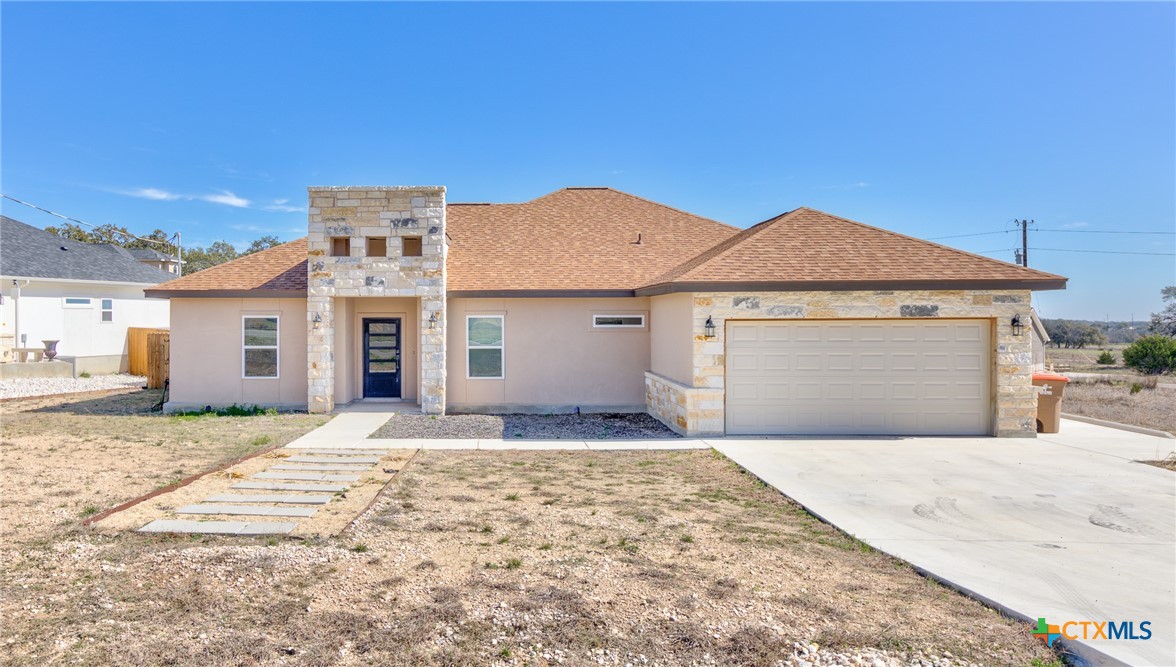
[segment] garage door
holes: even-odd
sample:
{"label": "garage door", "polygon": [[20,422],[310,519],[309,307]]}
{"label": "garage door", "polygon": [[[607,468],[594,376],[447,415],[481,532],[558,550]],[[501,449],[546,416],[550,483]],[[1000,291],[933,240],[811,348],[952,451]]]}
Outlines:
{"label": "garage door", "polygon": [[979,435],[990,433],[989,322],[981,320],[843,321],[752,321],[727,323],[726,378],[726,431],[731,434]]}

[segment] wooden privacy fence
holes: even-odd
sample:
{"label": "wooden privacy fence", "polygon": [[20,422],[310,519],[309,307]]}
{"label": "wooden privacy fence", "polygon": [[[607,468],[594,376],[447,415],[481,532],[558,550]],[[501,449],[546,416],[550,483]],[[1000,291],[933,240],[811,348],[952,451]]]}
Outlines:
{"label": "wooden privacy fence", "polygon": [[170,348],[170,334],[166,331],[152,332],[147,334],[147,387],[151,389],[163,388],[169,376]]}
{"label": "wooden privacy fence", "polygon": [[129,327],[127,331],[128,341],[128,357],[129,373],[133,375],[144,376],[148,375],[148,333],[167,333],[169,329],[157,328],[149,328]]}
{"label": "wooden privacy fence", "polygon": [[156,328],[143,328],[129,327],[128,332],[128,359],[129,373],[148,377],[148,388],[162,388],[169,375],[170,347],[170,335],[168,329]]}

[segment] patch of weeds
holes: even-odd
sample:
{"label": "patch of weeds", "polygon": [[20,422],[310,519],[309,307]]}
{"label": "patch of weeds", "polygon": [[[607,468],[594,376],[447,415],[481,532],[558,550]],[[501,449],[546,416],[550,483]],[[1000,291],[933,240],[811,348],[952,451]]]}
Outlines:
{"label": "patch of weeds", "polygon": [[497,540],[496,543],[500,545],[508,543],[511,540],[510,536],[504,535]]}
{"label": "patch of weeds", "polygon": [[268,444],[272,442],[272,437],[269,435],[260,435],[250,440],[249,445],[256,448],[261,447]]}
{"label": "patch of weeds", "polygon": [[552,543],[542,543],[544,544],[540,545],[539,550],[544,551],[548,551],[552,549],[553,547]]}
{"label": "patch of weeds", "polygon": [[91,377],[91,373],[84,371],[80,373],[79,372],[78,377],[83,379],[87,379]]}
{"label": "patch of weeds", "polygon": [[173,418],[188,420],[195,418],[211,416],[226,417],[271,416],[276,416],[279,412],[274,408],[264,408],[256,404],[248,405],[235,404],[215,409],[207,405],[204,410],[194,411],[180,411],[173,414]]}
{"label": "patch of weeds", "polygon": [[512,558],[506,561],[505,566],[504,564],[505,569],[511,570],[520,568],[522,565],[522,559],[515,557],[517,558]]}
{"label": "patch of weeds", "polygon": [[512,501],[518,501],[519,499],[519,494],[515,493],[512,493],[505,496],[505,500]]}
{"label": "patch of weeds", "polygon": [[621,537],[617,545],[618,546],[628,553],[636,553],[640,547],[629,537]]}
{"label": "patch of weeds", "polygon": [[694,543],[695,539],[692,535],[685,534],[680,536],[679,541],[685,543]]}
{"label": "patch of weeds", "polygon": [[493,528],[490,524],[485,524],[479,528],[479,532],[485,534],[493,532]]}
{"label": "patch of weeds", "polygon": [[97,506],[89,505],[84,507],[80,514],[83,517],[88,517],[97,514],[100,510]]}
{"label": "patch of weeds", "polygon": [[279,542],[277,538],[270,537],[265,540],[265,545],[268,547],[272,547],[277,546]]}
{"label": "patch of weeds", "polygon": [[710,598],[719,600],[728,598],[738,590],[739,584],[735,579],[725,577],[716,580],[708,589],[707,593]]}
{"label": "patch of weeds", "polygon": [[368,546],[363,543],[355,543],[351,548],[351,550],[357,553],[364,553],[368,551]]}
{"label": "patch of weeds", "polygon": [[497,563],[487,562],[484,565],[484,569],[488,569],[495,570],[500,568],[500,567]]}
{"label": "patch of weeds", "polygon": [[504,646],[499,652],[498,655],[503,658],[510,658],[512,655],[512,650],[508,647]]}

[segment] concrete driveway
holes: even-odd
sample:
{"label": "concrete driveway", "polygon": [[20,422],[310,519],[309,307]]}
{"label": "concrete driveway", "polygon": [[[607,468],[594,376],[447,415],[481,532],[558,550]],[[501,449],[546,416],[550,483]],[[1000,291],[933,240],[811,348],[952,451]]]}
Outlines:
{"label": "concrete driveway", "polygon": [[1065,649],[1091,664],[1176,665],[1176,473],[1132,461],[1162,458],[1173,450],[1173,440],[1065,420],[1060,434],[1030,439],[958,438],[753,439],[713,439],[709,444],[827,521],[880,550],[912,563],[917,568],[1009,613],[1031,621],[1043,616],[1052,625],[1070,621],[1150,621],[1150,640],[1062,640]]}

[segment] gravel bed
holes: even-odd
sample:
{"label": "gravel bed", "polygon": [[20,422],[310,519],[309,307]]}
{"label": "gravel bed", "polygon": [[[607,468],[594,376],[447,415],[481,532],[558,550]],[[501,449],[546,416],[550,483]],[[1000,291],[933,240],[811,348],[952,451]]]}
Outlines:
{"label": "gravel bed", "polygon": [[58,394],[141,387],[146,384],[146,377],[125,374],[93,376],[88,378],[17,378],[0,380],[0,399],[54,395]]}
{"label": "gravel bed", "polygon": [[519,414],[497,415],[456,415],[436,416],[413,414],[397,414],[369,437],[379,438],[470,439],[560,439],[583,440],[612,439],[669,439],[681,437],[646,413],[594,413],[577,415],[572,414],[550,415]]}

